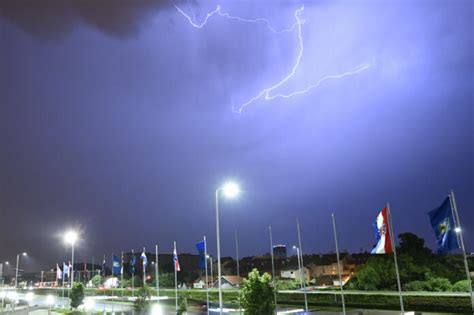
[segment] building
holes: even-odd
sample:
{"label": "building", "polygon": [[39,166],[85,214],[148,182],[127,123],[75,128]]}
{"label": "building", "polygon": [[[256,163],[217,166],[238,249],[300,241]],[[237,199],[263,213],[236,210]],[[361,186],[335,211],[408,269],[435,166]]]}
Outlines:
{"label": "building", "polygon": [[[317,286],[334,286],[339,285],[339,277],[337,263],[337,258],[336,254],[326,254],[322,255],[311,255],[304,263],[308,262],[308,266],[310,270],[311,281]],[[343,283],[344,284],[348,281],[355,272],[357,267],[357,262],[352,256],[346,253],[342,253],[340,256],[341,272]]]}
{"label": "building", "polygon": [[286,259],[287,257],[287,252],[286,245],[282,245],[281,244],[277,245],[274,245],[273,248],[273,254],[275,259]]}
{"label": "building", "polygon": [[300,269],[298,265],[289,265],[289,266],[282,268],[280,272],[280,275],[282,279],[292,279],[300,281],[302,277],[306,283],[310,281],[311,280],[311,276],[310,269],[305,266],[304,266]]}
{"label": "building", "polygon": [[[237,288],[243,284],[244,280],[244,278],[236,276],[237,275],[230,275],[226,276],[222,276],[221,279],[221,285],[222,289],[228,289]],[[216,287],[216,289],[219,285],[218,281],[216,280],[214,283],[214,287]]]}

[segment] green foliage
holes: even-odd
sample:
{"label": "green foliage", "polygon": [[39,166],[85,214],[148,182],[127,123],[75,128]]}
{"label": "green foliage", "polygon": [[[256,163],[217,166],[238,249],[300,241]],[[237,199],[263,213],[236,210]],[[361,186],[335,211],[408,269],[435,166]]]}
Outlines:
{"label": "green foliage", "polygon": [[[160,288],[174,288],[174,273],[163,273],[165,274],[160,274],[159,280]],[[153,286],[156,286],[156,279],[154,279],[152,283]]]}
{"label": "green foliage", "polygon": [[138,290],[137,297],[133,305],[134,310],[139,314],[147,314],[150,305],[151,289],[146,285],[145,285]]}
{"label": "green foliage", "polygon": [[430,291],[440,292],[451,291],[452,287],[452,286],[449,280],[445,278],[437,277],[432,277],[434,278],[430,278],[428,281],[430,287]]}
{"label": "green foliage", "polygon": [[452,291],[455,292],[469,292],[468,280],[461,280],[457,282],[452,286]]}
{"label": "green foliage", "polygon": [[300,287],[300,282],[296,280],[282,280],[280,279],[275,281],[275,285],[277,290],[292,290],[299,289]]}
{"label": "green foliage", "polygon": [[91,280],[91,282],[94,287],[98,287],[99,286],[103,283],[103,279],[101,275],[95,275]]}
{"label": "green foliage", "polygon": [[71,307],[75,309],[80,305],[82,304],[84,299],[85,293],[84,285],[81,283],[74,283],[70,293],[70,303]]}
{"label": "green foliage", "polygon": [[[454,283],[464,278],[464,272],[463,257],[460,255],[445,255],[433,254],[432,251],[424,246],[424,240],[412,233],[403,233],[399,235],[400,245],[398,249],[398,263],[400,271],[400,279],[406,290],[413,291],[450,291],[452,287],[451,283]],[[397,290],[393,254],[371,256],[365,264],[360,267],[355,277],[350,280],[347,286],[348,289],[369,290]]]}
{"label": "green foliage", "polygon": [[179,296],[179,305],[177,313],[177,315],[181,315],[186,313],[187,311],[187,304],[188,296],[187,294],[183,294]]}
{"label": "green foliage", "polygon": [[274,313],[275,306],[274,303],[274,289],[271,284],[271,277],[267,272],[261,275],[257,269],[253,269],[249,274],[247,280],[246,280],[242,289],[241,296],[242,306],[245,310],[245,315],[270,315]]}
{"label": "green foliage", "polygon": [[429,284],[427,281],[423,281],[417,280],[405,284],[403,288],[407,291],[431,291],[431,289]]}
{"label": "green foliage", "polygon": [[139,277],[135,275],[136,276],[131,277],[127,279],[124,279],[122,285],[125,288],[132,288],[132,284],[136,287],[138,287],[142,285],[142,281]]}

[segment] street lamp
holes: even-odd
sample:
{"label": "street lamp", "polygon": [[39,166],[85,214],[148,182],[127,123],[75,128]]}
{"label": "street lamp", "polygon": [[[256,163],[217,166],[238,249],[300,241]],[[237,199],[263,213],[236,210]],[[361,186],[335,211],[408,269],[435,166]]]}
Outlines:
{"label": "street lamp", "polygon": [[456,227],[455,230],[456,233],[460,233],[461,232],[461,228],[460,227]]}
{"label": "street lamp", "polygon": [[296,250],[297,254],[298,268],[298,272],[300,280],[300,284],[301,288],[303,288],[303,284],[302,284],[303,279],[301,273],[301,269],[302,269],[300,261],[300,251],[299,247],[298,247],[294,245],[293,248],[294,249]]}
{"label": "street lamp", "polygon": [[51,308],[55,301],[55,299],[53,295],[48,295],[46,298],[46,302],[48,306],[48,315],[52,314],[51,313]]}
{"label": "street lamp", "polygon": [[19,261],[20,255],[23,256],[27,256],[27,254],[28,253],[24,252],[20,254],[17,254],[16,263],[15,280],[15,288],[17,288],[18,284],[18,275],[19,265]]}
{"label": "street lamp", "polygon": [[228,182],[223,186],[215,190],[215,194],[216,210],[216,223],[217,245],[217,249],[218,271],[218,281],[219,303],[219,311],[221,315],[222,315],[223,303],[222,298],[221,275],[221,266],[220,243],[220,239],[219,216],[219,196],[220,196],[219,192],[224,192],[224,195],[229,198],[235,198],[239,194],[240,190],[237,184],[232,182]]}
{"label": "street lamp", "polygon": [[70,231],[67,231],[64,237],[64,241],[68,244],[70,244],[72,249],[71,262],[72,260],[71,267],[71,271],[70,269],[71,275],[71,287],[73,286],[74,282],[74,248],[75,244],[78,239],[78,234],[77,232],[73,230],[68,230]]}

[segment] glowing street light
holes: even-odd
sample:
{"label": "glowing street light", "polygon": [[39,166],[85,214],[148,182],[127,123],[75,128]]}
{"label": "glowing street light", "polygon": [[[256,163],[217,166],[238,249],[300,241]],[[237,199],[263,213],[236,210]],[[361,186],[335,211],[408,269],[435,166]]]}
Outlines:
{"label": "glowing street light", "polygon": [[236,183],[230,182],[224,185],[222,189],[223,190],[225,195],[229,198],[234,198],[239,194],[240,190],[239,186]]}
{"label": "glowing street light", "polygon": [[460,227],[456,227],[455,230],[456,233],[461,233],[461,228]]}
{"label": "glowing street light", "polygon": [[20,254],[17,254],[16,264],[15,279],[15,288],[17,288],[18,284],[18,279],[19,263],[20,255],[23,256],[27,256],[27,254],[28,253],[24,252]]}
{"label": "glowing street light", "polygon": [[55,299],[53,295],[47,295],[46,300],[46,302],[49,308],[48,309],[48,315],[52,314],[51,313],[51,308],[55,301]]}
{"label": "glowing street light", "polygon": [[74,247],[79,237],[77,232],[73,230],[68,230],[70,231],[67,231],[64,237],[64,241],[68,244],[70,244],[72,249],[71,266],[71,271],[70,269],[71,275],[71,287],[73,286],[74,282]]}
{"label": "glowing street light", "polygon": [[239,194],[240,190],[239,186],[235,183],[229,182],[223,186],[215,190],[216,214],[216,223],[217,245],[217,249],[218,271],[218,281],[219,303],[219,311],[221,315],[222,315],[223,303],[222,298],[221,275],[221,267],[220,244],[220,238],[219,215],[219,192],[224,192],[224,195],[229,198],[235,198]]}

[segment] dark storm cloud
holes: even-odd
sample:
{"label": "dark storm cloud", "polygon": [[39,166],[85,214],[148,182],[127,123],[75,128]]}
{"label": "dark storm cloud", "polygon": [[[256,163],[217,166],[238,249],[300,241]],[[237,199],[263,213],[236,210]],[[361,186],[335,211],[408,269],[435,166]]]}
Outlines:
{"label": "dark storm cloud", "polygon": [[81,21],[105,33],[120,37],[129,37],[135,35],[143,24],[147,23],[156,12],[173,7],[175,2],[170,0],[74,0],[70,1],[60,0],[2,0],[0,4],[0,16],[8,20],[35,37],[45,39],[58,39],[68,33],[76,23]]}

